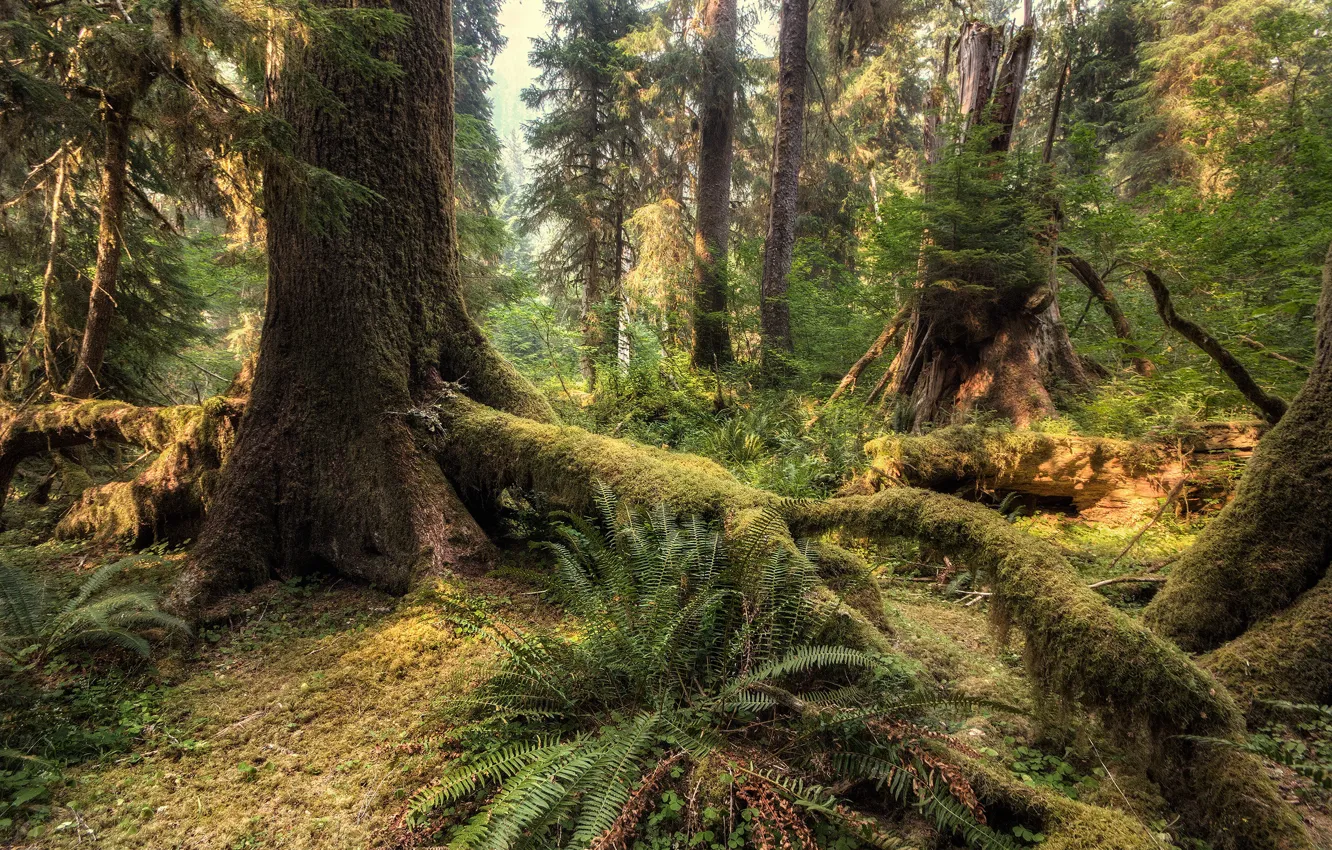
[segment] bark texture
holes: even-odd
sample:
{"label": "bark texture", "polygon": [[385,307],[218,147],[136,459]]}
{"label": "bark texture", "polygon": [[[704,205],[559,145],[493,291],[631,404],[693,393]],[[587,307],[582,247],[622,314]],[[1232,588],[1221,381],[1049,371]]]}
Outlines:
{"label": "bark texture", "polygon": [[803,123],[806,94],[806,63],[809,9],[808,0],[782,0],[779,32],[778,109],[767,233],[764,248],[760,297],[761,331],[764,351],[789,352],[793,349],[788,298],[788,276],[791,268],[796,237],[797,195],[803,143]]}
{"label": "bark texture", "polygon": [[692,358],[695,368],[712,369],[728,364],[732,358],[727,316],[726,264],[728,255],[736,82],[737,0],[707,0],[702,13],[702,24],[706,33],[702,53],[702,90],[700,96],[700,148],[694,272],[694,341]]}
{"label": "bark texture", "polygon": [[[250,401],[225,478],[195,553],[194,566],[176,585],[174,603],[186,612],[219,592],[314,570],[330,570],[400,593],[417,574],[450,566],[465,568],[485,562],[491,546],[459,501],[437,465],[418,448],[418,440],[439,424],[427,410],[453,380],[483,402],[525,415],[554,418],[548,404],[492,350],[465,310],[458,276],[451,159],[453,142],[451,11],[448,1],[395,0],[390,7],[407,20],[406,29],[375,49],[401,66],[401,76],[360,76],[318,41],[287,44],[284,67],[274,86],[277,112],[293,127],[297,157],[373,190],[375,199],[356,206],[345,230],[312,227],[309,190],[292,167],[276,163],[265,172],[270,272],[268,306]],[[340,100],[341,109],[331,110],[313,96],[316,85]]]}
{"label": "bark texture", "polygon": [[[1332,550],[1332,423],[1332,250],[1323,273],[1315,364],[1307,381],[1287,412],[1261,441],[1241,481],[1236,496],[1173,569],[1169,581],[1145,611],[1146,621],[1156,630],[1193,652],[1213,649],[1260,623],[1264,634],[1246,637],[1252,646],[1228,649],[1231,660],[1247,659],[1247,665],[1225,662],[1231,669],[1249,668],[1244,677],[1270,681],[1283,669],[1299,668],[1298,658],[1332,657],[1332,632],[1324,629],[1317,640],[1311,640],[1308,619],[1300,626],[1290,618],[1316,611],[1328,598],[1327,589],[1317,587],[1327,576]],[[1290,681],[1298,688],[1332,691],[1324,661],[1318,671],[1305,671]],[[1276,645],[1279,652],[1257,652],[1258,647]],[[1303,598],[1323,601],[1316,605],[1302,603]]]}
{"label": "bark texture", "polygon": [[123,248],[122,223],[127,194],[129,141],[134,101],[132,94],[106,98],[103,108],[104,145],[101,165],[101,184],[99,196],[99,227],[96,265],[82,340],[76,365],[65,390],[66,394],[76,398],[91,397],[98,389],[98,376],[109,342],[115,310],[116,290]]}

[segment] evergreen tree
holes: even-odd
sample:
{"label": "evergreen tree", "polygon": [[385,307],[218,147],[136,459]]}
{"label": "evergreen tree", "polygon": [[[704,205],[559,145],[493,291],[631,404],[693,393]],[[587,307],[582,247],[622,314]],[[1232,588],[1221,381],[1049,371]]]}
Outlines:
{"label": "evergreen tree", "polygon": [[540,73],[535,84],[523,92],[524,102],[543,114],[526,128],[528,145],[537,155],[525,204],[531,228],[549,225],[549,245],[541,260],[554,282],[575,286],[581,293],[580,319],[584,344],[583,371],[590,384],[595,384],[598,361],[610,360],[617,356],[628,221],[637,182],[632,164],[639,152],[643,118],[636,102],[633,74],[639,63],[619,42],[645,20],[634,0],[553,0],[546,5],[551,27],[550,35],[536,42],[529,61]]}

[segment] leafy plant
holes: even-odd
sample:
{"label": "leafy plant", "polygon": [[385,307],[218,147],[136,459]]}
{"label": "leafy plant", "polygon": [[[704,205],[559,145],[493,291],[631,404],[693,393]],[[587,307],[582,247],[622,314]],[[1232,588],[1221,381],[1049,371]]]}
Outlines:
{"label": "leafy plant", "polygon": [[72,596],[62,602],[52,596],[47,586],[25,572],[0,564],[0,653],[16,665],[36,669],[58,653],[75,645],[117,646],[143,657],[150,655],[150,646],[141,633],[144,629],[157,628],[180,634],[189,634],[189,628],[184,622],[159,610],[154,593],[144,590],[114,588],[112,583],[133,559],[124,559],[95,570]]}
{"label": "leafy plant", "polygon": [[888,658],[819,639],[831,612],[815,591],[815,571],[806,552],[781,543],[779,515],[764,514],[731,544],[700,517],[678,519],[661,505],[648,512],[623,512],[608,490],[598,494],[598,521],[571,518],[550,546],[556,561],[555,593],[577,617],[577,636],[524,632],[460,605],[452,615],[465,630],[486,629],[506,652],[501,668],[479,691],[472,708],[485,716],[450,733],[463,752],[410,801],[407,820],[410,825],[454,824],[451,846],[461,848],[569,847],[598,848],[620,845],[669,816],[676,784],[688,769],[693,787],[712,789],[689,798],[684,820],[713,835],[698,841],[726,846],[716,835],[740,829],[734,819],[705,828],[705,810],[746,811],[750,847],[815,847],[812,826],[821,824],[878,846],[896,846],[871,817],[853,809],[828,787],[871,783],[976,846],[1006,846],[1006,842],[984,825],[984,814],[963,775],[931,745],[938,736],[908,718],[943,700],[919,692],[909,674]]}

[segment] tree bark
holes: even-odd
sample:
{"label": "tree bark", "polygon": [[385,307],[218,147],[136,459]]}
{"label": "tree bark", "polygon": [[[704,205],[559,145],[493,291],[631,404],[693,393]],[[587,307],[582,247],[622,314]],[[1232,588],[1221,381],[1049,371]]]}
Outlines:
{"label": "tree bark", "polygon": [[700,94],[700,128],[697,214],[694,244],[694,342],[692,356],[694,367],[701,369],[714,369],[729,363],[732,358],[727,315],[726,264],[728,255],[736,80],[737,0],[707,0],[702,11],[702,24],[705,33],[702,55],[702,90]]}
{"label": "tree bark", "polygon": [[1191,342],[1211,357],[1245,397],[1256,407],[1269,422],[1277,423],[1287,411],[1287,405],[1284,400],[1268,393],[1258,386],[1246,369],[1223,345],[1198,324],[1177,314],[1173,306],[1169,291],[1160,277],[1150,270],[1144,269],[1144,274],[1153,293],[1158,312],[1164,324]]}
{"label": "tree bark", "polygon": [[[982,283],[957,286],[929,267],[922,256],[920,298],[900,350],[892,365],[886,395],[907,397],[911,427],[918,430],[928,423],[959,419],[975,409],[991,410],[1021,425],[1054,412],[1046,382],[1046,371],[1066,373],[1076,369],[1061,321],[1048,315],[1052,297],[1044,281],[1033,281],[1029,291],[1001,292]],[[1033,41],[1033,29],[1029,26],[1019,29],[1005,58],[1000,29],[972,21],[963,26],[958,49],[958,106],[966,130],[984,127],[993,134],[985,145],[1000,158],[1006,154],[1011,138]]]}
{"label": "tree bark", "polygon": [[[265,170],[269,263],[268,306],[249,406],[190,568],[173,590],[173,605],[190,614],[215,594],[277,577],[325,569],[399,593],[422,573],[486,564],[491,547],[436,464],[417,444],[440,425],[432,410],[463,391],[492,406],[543,419],[554,419],[548,404],[491,348],[464,308],[457,264],[451,160],[453,136],[451,4],[437,0],[394,0],[390,7],[408,21],[405,30],[373,48],[401,66],[401,76],[367,78],[348,66],[321,39],[285,45],[285,64],[274,86],[277,113],[293,127],[296,157],[365,186],[377,195],[357,208],[346,230],[311,226],[308,191],[290,167],[275,161]],[[331,110],[310,94],[314,85],[340,100],[341,109]]]}
{"label": "tree bark", "polygon": [[[47,386],[53,389],[59,384],[59,375],[55,360],[51,296],[55,283],[56,267],[62,235],[62,219],[61,210],[68,172],[68,153],[62,151],[58,165],[52,194],[47,261],[43,276],[39,322],[43,341],[43,363]],[[0,505],[4,496],[0,493]]]}
{"label": "tree bark", "polygon": [[[1284,415],[1260,442],[1233,499],[1174,567],[1167,585],[1145,610],[1146,621],[1155,629],[1193,652],[1216,648],[1268,617],[1281,612],[1327,577],[1332,548],[1332,420],[1332,250],[1328,251],[1319,306],[1315,364],[1305,384]],[[1271,675],[1276,667],[1295,658],[1332,655],[1332,629],[1326,629],[1313,641],[1292,623],[1269,620],[1269,652],[1240,652],[1242,658],[1251,656],[1251,675],[1256,678]],[[1332,699],[1332,677],[1300,683],[1302,688],[1319,688]]]}
{"label": "tree bark", "polygon": [[760,295],[761,333],[764,351],[790,353],[793,348],[788,299],[788,276],[791,268],[796,234],[797,193],[802,154],[805,99],[808,20],[808,0],[782,0],[779,34],[778,108],[767,233],[764,249]]}
{"label": "tree bark", "polygon": [[126,95],[107,98],[103,108],[104,143],[99,201],[99,228],[96,265],[82,341],[76,366],[65,390],[67,395],[77,398],[88,398],[98,390],[98,378],[110,337],[115,310],[116,290],[123,247],[122,227],[128,180],[128,150],[134,98]]}
{"label": "tree bark", "polygon": [[583,350],[579,359],[584,379],[589,389],[595,389],[597,379],[598,357],[605,343],[604,295],[601,283],[600,252],[598,225],[594,223],[584,248],[584,275],[580,322]]}

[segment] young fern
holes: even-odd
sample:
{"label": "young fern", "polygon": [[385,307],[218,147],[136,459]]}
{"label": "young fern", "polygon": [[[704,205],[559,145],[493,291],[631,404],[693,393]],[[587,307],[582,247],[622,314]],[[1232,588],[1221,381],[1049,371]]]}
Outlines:
{"label": "young fern", "polygon": [[148,657],[152,648],[141,633],[149,629],[160,629],[169,633],[189,634],[186,623],[158,609],[155,594],[144,590],[114,589],[113,583],[136,558],[129,558],[100,567],[91,574],[69,599],[62,602],[51,597],[47,587],[28,574],[7,565],[0,565],[0,653],[26,665],[37,666],[57,653],[77,645],[92,646],[116,646],[143,657]]}

